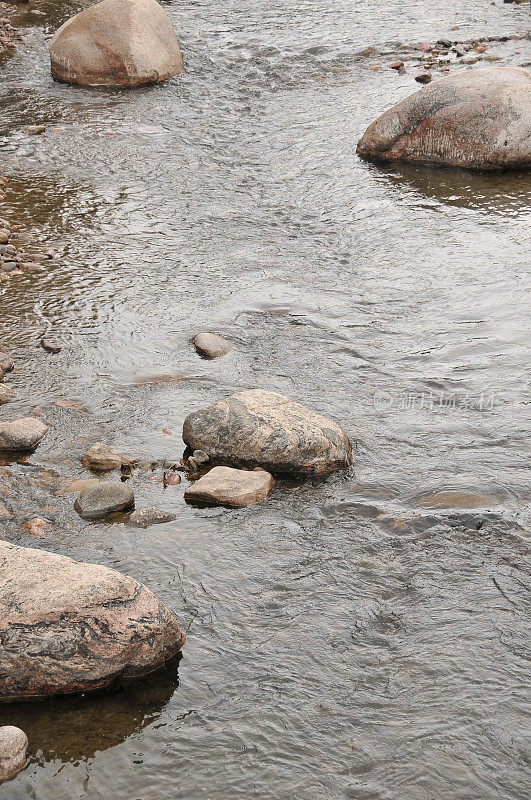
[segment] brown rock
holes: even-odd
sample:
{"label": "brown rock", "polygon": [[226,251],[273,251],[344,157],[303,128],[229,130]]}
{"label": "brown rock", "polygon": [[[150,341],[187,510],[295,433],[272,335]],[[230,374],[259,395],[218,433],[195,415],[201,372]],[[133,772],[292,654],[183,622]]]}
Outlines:
{"label": "brown rock", "polygon": [[433,48],[429,43],[428,43],[423,42],[416,45],[416,49],[422,52],[431,52]]}
{"label": "brown rock", "polygon": [[10,373],[14,368],[14,362],[12,358],[6,353],[0,352],[0,370],[5,374]]}
{"label": "brown rock", "polygon": [[133,527],[146,528],[156,524],[161,524],[176,520],[176,515],[172,513],[160,511],[154,508],[142,508],[134,511],[130,516],[127,522],[128,525]]}
{"label": "brown rock", "polygon": [[398,71],[404,67],[404,62],[402,61],[394,61],[389,64],[390,68]]}
{"label": "brown rock", "polygon": [[242,468],[252,468],[260,466],[272,473],[305,474],[328,474],[336,470],[348,468],[352,462],[352,451],[350,441],[345,433],[337,424],[278,393],[259,390],[253,390],[239,393],[188,415],[183,426],[183,440],[193,450],[199,449],[205,452],[214,464],[219,463]]}
{"label": "brown rock", "polygon": [[129,465],[133,462],[127,456],[114,454],[108,446],[100,442],[98,442],[91,447],[82,457],[81,462],[84,467],[91,469],[95,471],[105,472],[120,468],[124,465]]}
{"label": "brown rock", "polygon": [[0,385],[0,405],[2,405],[10,402],[16,398],[16,393],[13,389],[9,387],[4,385]]}
{"label": "brown rock", "polygon": [[14,452],[15,451],[33,451],[41,440],[49,430],[48,426],[38,419],[34,417],[27,417],[8,423],[0,424],[0,451]]}
{"label": "brown rock", "polygon": [[182,71],[182,57],[174,30],[167,14],[155,0],[104,0],[73,16],[57,30],[50,44],[50,51],[52,75],[58,80],[81,85],[135,86],[163,81]]}
{"label": "brown rock", "polygon": [[131,578],[102,566],[77,562],[65,557],[0,541],[0,701],[30,700],[35,698],[95,690],[148,674],[161,666],[181,649],[185,639],[172,612],[145,587]]}
{"label": "brown rock", "polygon": [[9,241],[9,237],[10,235],[8,230],[6,229],[0,229],[0,244],[5,244]]}
{"label": "brown rock", "polygon": [[212,359],[218,358],[227,354],[231,349],[232,345],[228,340],[214,333],[204,332],[196,335],[193,340],[194,345],[198,353],[205,358]]}
{"label": "brown rock", "polygon": [[0,728],[0,784],[8,780],[13,777],[22,770],[26,762],[26,753],[28,745],[28,739],[25,733],[19,728],[12,726],[4,726]]}
{"label": "brown rock", "polygon": [[531,75],[527,70],[516,67],[491,67],[471,70],[465,69],[434,82],[389,109],[367,128],[357,147],[358,154],[364,158],[388,161],[396,160],[417,163],[436,163],[476,169],[519,168],[531,167]]}
{"label": "brown rock", "polygon": [[263,470],[246,471],[218,465],[186,489],[184,496],[186,500],[233,507],[241,507],[262,502],[269,495],[275,482],[271,474]]}
{"label": "brown rock", "polygon": [[26,533],[33,536],[40,538],[44,536],[48,532],[51,530],[51,525],[47,520],[37,517],[36,517],[24,523],[23,528]]}
{"label": "brown rock", "polygon": [[13,517],[13,515],[11,511],[6,507],[4,503],[0,501],[0,519],[9,519]]}
{"label": "brown rock", "polygon": [[81,479],[73,482],[63,489],[58,492],[58,494],[63,495],[74,493],[80,493],[85,489],[95,485],[101,481],[97,478],[91,479]]}

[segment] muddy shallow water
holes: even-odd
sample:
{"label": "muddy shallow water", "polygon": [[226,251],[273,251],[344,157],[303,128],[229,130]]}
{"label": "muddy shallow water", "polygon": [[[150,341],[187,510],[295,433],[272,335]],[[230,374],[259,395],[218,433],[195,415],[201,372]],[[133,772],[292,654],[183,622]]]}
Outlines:
{"label": "muddy shallow water", "polygon": [[[108,565],[142,580],[173,608],[189,636],[178,671],[116,694],[0,710],[0,724],[19,724],[30,735],[30,764],[15,780],[0,787],[0,800],[168,800],[172,798],[331,800],[344,797],[362,800],[521,800],[526,794],[525,692],[529,566],[529,272],[531,191],[528,174],[476,175],[458,171],[377,166],[358,161],[354,146],[370,119],[415,88],[413,67],[401,76],[384,67],[400,42],[522,33],[529,21],[529,4],[403,2],[166,4],[182,43],[186,73],[165,85],[130,92],[79,89],[52,83],[45,47],[51,31],[81,5],[47,1],[34,5],[44,16],[24,14],[25,44],[0,64],[0,172],[10,179],[2,215],[65,250],[43,273],[0,283],[1,344],[18,362],[10,381],[20,398],[0,411],[1,420],[39,409],[52,431],[27,462],[4,465],[1,498],[16,514],[2,525],[8,540]],[[181,422],[189,411],[236,390],[258,387],[280,391],[338,420],[356,443],[353,474],[307,482],[280,481],[263,507],[235,510],[193,508],[182,501],[186,482],[165,488],[139,469],[132,478],[138,507],[152,505],[177,514],[177,522],[141,530],[80,520],[62,487],[85,474],[78,456],[97,439],[149,462],[182,457]],[[191,335],[207,328],[231,337],[236,347],[220,361],[202,361],[190,346]],[[22,522],[36,513],[50,520],[52,529],[37,541],[20,530]],[[521,40],[500,52],[506,63],[529,61],[529,41]],[[43,332],[63,341],[63,351],[54,357],[37,346]],[[371,72],[360,52],[371,45],[383,70]],[[27,135],[28,124],[47,124],[44,137]],[[56,406],[67,399],[80,407]]]}

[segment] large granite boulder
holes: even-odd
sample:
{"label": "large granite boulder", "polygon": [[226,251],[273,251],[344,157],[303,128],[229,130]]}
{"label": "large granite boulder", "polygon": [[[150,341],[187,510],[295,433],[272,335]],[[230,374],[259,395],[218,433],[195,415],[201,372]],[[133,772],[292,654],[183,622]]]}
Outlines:
{"label": "large granite boulder", "polygon": [[417,163],[433,163],[484,170],[531,167],[531,71],[516,67],[490,67],[478,69],[465,69],[434,82],[389,109],[368,127],[357,146],[357,153],[363,158],[390,161],[403,161]]}
{"label": "large granite boulder", "polygon": [[0,541],[0,701],[15,701],[95,690],[146,675],[162,666],[181,649],[185,640],[173,613],[142,584],[107,567],[75,561],[63,556]]}
{"label": "large granite boulder", "polygon": [[352,447],[347,435],[336,423],[278,393],[260,390],[242,392],[192,413],[186,418],[183,427],[183,440],[191,449],[204,451],[213,463],[252,469],[258,466],[274,474],[320,474],[325,475],[337,470],[348,468],[352,462]]}
{"label": "large granite boulder", "polygon": [[103,0],[70,18],[58,29],[51,41],[50,50],[52,75],[59,81],[83,85],[138,86],[163,81],[181,72],[183,64],[181,53],[171,21],[161,6],[154,0]]}
{"label": "large granite boulder", "polygon": [[0,727],[0,784],[15,776],[25,766],[26,760],[26,753],[28,745],[28,739],[25,733],[20,728],[8,725]]}

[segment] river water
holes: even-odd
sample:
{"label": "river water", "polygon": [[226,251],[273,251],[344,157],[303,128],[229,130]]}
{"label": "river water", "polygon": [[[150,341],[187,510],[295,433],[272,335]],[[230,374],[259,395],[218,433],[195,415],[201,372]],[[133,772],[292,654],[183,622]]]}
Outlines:
{"label": "river water", "polygon": [[[186,72],[164,85],[132,91],[89,90],[56,84],[50,78],[46,44],[55,27],[86,3],[43,0],[21,10],[26,41],[1,67],[0,170],[10,181],[2,215],[65,252],[44,273],[0,282],[1,345],[15,356],[18,400],[0,411],[3,420],[39,409],[52,429],[30,460],[8,465],[4,478],[17,518],[4,524],[6,539],[114,567],[144,582],[174,610],[189,637],[177,672],[118,693],[1,709],[0,724],[19,724],[30,736],[29,766],[0,790],[0,800],[197,800],[337,800],[521,800],[526,794],[526,660],[529,566],[529,284],[531,190],[528,176],[369,165],[356,159],[355,146],[369,120],[416,88],[411,67],[401,76],[386,67],[399,43],[522,33],[529,22],[529,5],[391,0],[165,3],[182,43]],[[280,481],[263,506],[238,510],[192,508],[183,502],[185,483],[165,488],[140,470],[133,479],[137,504],[176,512],[177,522],[138,531],[118,523],[86,523],[73,512],[73,497],[57,492],[84,473],[78,456],[98,439],[149,462],[182,457],[181,425],[188,412],[235,391],[255,387],[280,391],[339,421],[356,444],[353,473],[319,481]],[[197,358],[189,339],[201,329],[228,335],[236,345],[230,355],[212,363]],[[53,524],[38,542],[21,530],[21,522],[36,513]],[[529,41],[506,42],[505,64],[529,60]],[[37,346],[43,332],[62,340],[64,350],[54,357]],[[45,136],[27,135],[28,124],[47,124]],[[67,399],[80,407],[56,406]]]}

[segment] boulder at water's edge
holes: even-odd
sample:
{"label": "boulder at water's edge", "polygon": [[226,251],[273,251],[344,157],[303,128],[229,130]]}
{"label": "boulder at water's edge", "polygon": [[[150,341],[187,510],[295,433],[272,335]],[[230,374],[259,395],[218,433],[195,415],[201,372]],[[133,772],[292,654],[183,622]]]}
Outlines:
{"label": "boulder at water's edge", "polygon": [[107,567],[75,561],[67,557],[0,541],[0,703],[95,690],[145,675],[163,666],[165,662],[179,652],[185,640],[173,613],[142,584]]}
{"label": "boulder at water's edge", "polygon": [[77,14],[62,25],[51,39],[50,50],[52,76],[60,81],[83,85],[138,86],[162,81],[182,72],[182,56],[172,24],[164,9],[154,0],[104,0]]}
{"label": "boulder at water's edge", "polygon": [[438,164],[484,170],[531,167],[531,71],[516,67],[490,67],[478,69],[465,69],[434,82],[400,102],[384,113],[368,127],[357,146],[357,154],[366,159]]}

